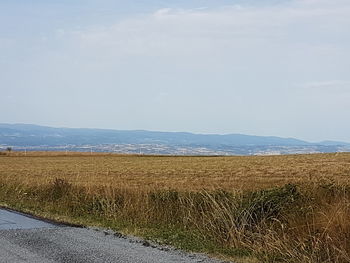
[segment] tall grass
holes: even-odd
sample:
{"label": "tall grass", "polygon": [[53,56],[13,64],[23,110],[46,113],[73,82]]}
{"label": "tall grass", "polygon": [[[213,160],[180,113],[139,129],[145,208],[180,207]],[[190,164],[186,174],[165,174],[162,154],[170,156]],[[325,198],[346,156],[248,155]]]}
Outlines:
{"label": "tall grass", "polygon": [[350,262],[350,188],[329,183],[310,186],[288,184],[282,187],[271,188],[267,190],[230,192],[222,190],[193,192],[172,190],[150,191],[136,191],[131,189],[101,188],[93,188],[74,186],[64,179],[57,179],[49,184],[33,187],[0,183],[0,199],[7,203],[68,217],[85,217],[102,218],[112,221],[123,222],[136,228],[140,227],[151,226],[173,229],[178,228],[197,233],[199,240],[213,244],[226,250],[238,252],[244,255],[252,255],[265,262]]}

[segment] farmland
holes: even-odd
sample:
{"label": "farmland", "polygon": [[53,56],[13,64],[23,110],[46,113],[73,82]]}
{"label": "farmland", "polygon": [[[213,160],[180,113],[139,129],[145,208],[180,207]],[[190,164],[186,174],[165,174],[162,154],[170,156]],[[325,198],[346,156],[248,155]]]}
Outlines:
{"label": "farmland", "polygon": [[0,156],[0,204],[27,211],[53,219],[86,225],[98,225],[131,234],[136,234],[155,241],[172,245],[185,249],[204,252],[242,262],[349,262],[350,244],[350,154],[344,153],[326,154],[274,156],[230,157],[150,156],[77,153],[49,153],[39,152],[19,153],[14,152]]}
{"label": "farmland", "polygon": [[348,183],[350,178],[350,154],[328,154],[244,157],[181,157],[120,155],[80,153],[40,153],[35,153],[24,155],[13,153],[11,158],[0,158],[0,175],[3,180],[17,180],[22,183],[33,184],[45,184],[56,178],[63,178],[76,185],[85,186],[105,186],[135,188],[190,190],[214,189],[237,190],[255,190],[268,187],[279,186],[289,183],[301,183],[318,182],[322,180],[330,180],[340,183]]}

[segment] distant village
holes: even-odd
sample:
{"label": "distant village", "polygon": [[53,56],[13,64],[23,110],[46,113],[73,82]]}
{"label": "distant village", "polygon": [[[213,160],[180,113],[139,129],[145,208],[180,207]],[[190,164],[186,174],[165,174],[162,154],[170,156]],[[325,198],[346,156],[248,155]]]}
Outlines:
{"label": "distant village", "polygon": [[155,155],[190,155],[213,156],[246,155],[274,155],[297,154],[327,153],[336,152],[350,152],[350,146],[326,146],[322,145],[290,146],[228,146],[224,145],[218,146],[179,145],[151,144],[121,144],[75,145],[71,144],[67,145],[49,146],[50,145],[30,146],[16,146],[0,144],[0,151],[4,152],[9,150],[14,151],[49,151],[72,152],[102,152],[126,154]]}

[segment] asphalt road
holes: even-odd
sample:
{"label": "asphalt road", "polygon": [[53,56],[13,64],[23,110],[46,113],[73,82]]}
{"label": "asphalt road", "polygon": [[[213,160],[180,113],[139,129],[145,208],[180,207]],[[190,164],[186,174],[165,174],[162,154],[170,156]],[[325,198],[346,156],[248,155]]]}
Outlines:
{"label": "asphalt road", "polygon": [[210,263],[219,263],[220,261],[210,259],[202,255],[185,253],[171,248],[156,246],[136,238],[124,237],[111,231],[64,226],[42,221],[23,214],[6,210],[0,209],[0,262],[12,263],[23,262],[68,262],[80,263],[100,262],[133,263],[166,263],[170,262],[193,263],[197,262]]}

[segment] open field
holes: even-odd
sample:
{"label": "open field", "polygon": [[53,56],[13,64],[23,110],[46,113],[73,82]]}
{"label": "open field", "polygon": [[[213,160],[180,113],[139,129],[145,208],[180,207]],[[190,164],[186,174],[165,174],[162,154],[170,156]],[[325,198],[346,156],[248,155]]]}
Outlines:
{"label": "open field", "polygon": [[202,251],[243,262],[350,262],[350,153],[246,157],[189,157],[143,156],[78,153],[29,153],[11,153],[10,156],[0,155],[0,204],[28,211],[51,218],[77,223],[103,226],[134,234],[189,250]]}
{"label": "open field", "polygon": [[180,157],[123,155],[79,153],[55,153],[35,152],[29,153],[25,157],[23,153],[11,153],[11,158],[0,158],[0,175],[3,180],[18,181],[29,185],[46,184],[56,178],[66,179],[75,185],[86,186],[105,186],[148,189],[204,190],[223,189],[230,191],[235,190],[255,190],[268,187],[279,186],[289,183],[303,183],[318,182],[324,180],[331,180],[337,183],[348,183],[350,179],[350,154],[325,154],[303,155],[267,156],[245,157]]}

